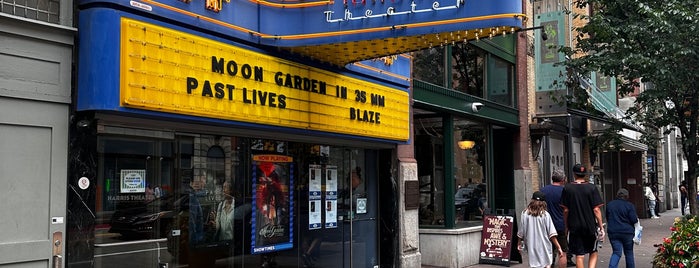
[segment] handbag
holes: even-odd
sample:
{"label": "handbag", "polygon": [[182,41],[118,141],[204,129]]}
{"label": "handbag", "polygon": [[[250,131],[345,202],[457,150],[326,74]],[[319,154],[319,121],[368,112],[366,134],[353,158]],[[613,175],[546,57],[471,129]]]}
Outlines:
{"label": "handbag", "polygon": [[633,242],[637,245],[641,245],[642,235],[643,226],[640,225],[640,221],[637,221],[634,225],[634,233]]}

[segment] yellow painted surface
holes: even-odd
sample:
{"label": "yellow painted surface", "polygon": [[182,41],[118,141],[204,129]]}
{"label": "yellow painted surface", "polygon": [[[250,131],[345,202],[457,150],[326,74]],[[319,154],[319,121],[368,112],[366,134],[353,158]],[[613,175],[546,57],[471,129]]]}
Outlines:
{"label": "yellow painted surface", "polygon": [[[209,39],[163,27],[122,17],[121,30],[121,105],[126,107],[252,123],[355,135],[401,141],[409,139],[409,94],[404,91],[311,67]],[[371,95],[380,96],[383,102],[371,104]],[[311,85],[310,81],[315,81],[315,89],[303,88],[304,83]],[[280,86],[274,79],[279,73],[284,78]],[[339,88],[346,88],[346,97],[343,98]],[[351,119],[351,114],[358,115],[361,120]],[[320,90],[321,82],[325,84],[325,93]],[[222,62],[221,66],[211,62]],[[293,87],[300,85],[301,89]]]}

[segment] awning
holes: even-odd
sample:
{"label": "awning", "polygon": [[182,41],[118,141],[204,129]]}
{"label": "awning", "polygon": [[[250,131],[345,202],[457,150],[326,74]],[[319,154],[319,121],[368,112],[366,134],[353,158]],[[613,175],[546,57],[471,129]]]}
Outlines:
{"label": "awning", "polygon": [[645,151],[649,148],[644,144],[634,139],[621,135],[622,146],[624,150],[631,151]]}

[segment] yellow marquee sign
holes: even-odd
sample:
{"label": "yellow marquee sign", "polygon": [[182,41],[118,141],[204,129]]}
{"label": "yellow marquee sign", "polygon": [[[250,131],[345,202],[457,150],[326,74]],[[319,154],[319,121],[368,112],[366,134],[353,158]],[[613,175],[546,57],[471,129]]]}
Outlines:
{"label": "yellow marquee sign", "polygon": [[407,92],[319,69],[171,29],[122,17],[121,28],[121,105],[127,107],[245,122],[404,141],[409,138],[409,96]]}

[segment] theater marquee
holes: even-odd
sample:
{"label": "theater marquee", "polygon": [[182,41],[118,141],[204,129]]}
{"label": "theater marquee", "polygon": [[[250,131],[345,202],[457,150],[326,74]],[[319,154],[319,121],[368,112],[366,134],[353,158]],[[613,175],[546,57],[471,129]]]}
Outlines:
{"label": "theater marquee", "polygon": [[285,60],[213,40],[128,18],[121,18],[121,50],[120,75],[121,105],[125,107],[237,121],[394,140],[405,141],[409,139],[409,94],[405,91]]}

